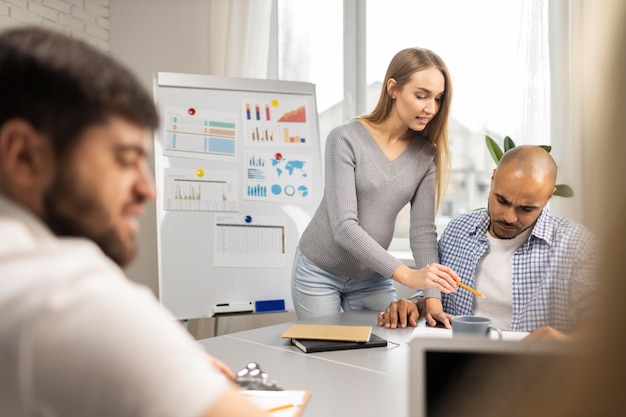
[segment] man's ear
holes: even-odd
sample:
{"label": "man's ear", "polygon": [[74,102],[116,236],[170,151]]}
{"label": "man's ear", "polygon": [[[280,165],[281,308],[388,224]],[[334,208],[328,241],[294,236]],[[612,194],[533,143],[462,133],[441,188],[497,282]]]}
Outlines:
{"label": "man's ear", "polygon": [[11,119],[3,124],[0,128],[0,175],[4,188],[16,197],[26,193],[36,193],[42,191],[52,181],[52,169],[54,165],[53,151],[49,140],[42,135],[29,123],[22,119]]}

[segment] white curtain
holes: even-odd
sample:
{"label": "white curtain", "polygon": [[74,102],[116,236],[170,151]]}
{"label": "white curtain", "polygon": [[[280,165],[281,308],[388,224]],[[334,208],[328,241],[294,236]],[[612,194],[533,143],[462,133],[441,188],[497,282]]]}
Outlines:
{"label": "white curtain", "polygon": [[[557,182],[566,184],[572,187],[576,196],[572,198],[553,197],[550,208],[558,214],[579,221],[583,221],[582,203],[584,198],[582,194],[583,173],[582,168],[583,154],[581,84],[583,34],[584,0],[551,0],[549,5],[550,31],[549,35],[552,82],[551,89],[551,143],[553,147],[552,154],[559,167]],[[603,2],[590,1],[589,3],[603,4]]]}
{"label": "white curtain", "polygon": [[524,137],[524,143],[553,145],[551,153],[559,168],[557,182],[571,186],[576,194],[573,198],[556,197],[551,200],[550,207],[555,213],[582,222],[582,135],[580,89],[583,7],[585,0],[521,0],[520,36],[518,46],[518,84],[520,88],[517,103],[518,107],[515,137]]}
{"label": "white curtain", "polygon": [[517,116],[515,138],[523,138],[523,143],[538,144],[550,144],[550,122],[551,118],[550,99],[550,62],[548,33],[548,3],[542,0],[522,0],[521,5],[521,14],[520,31],[518,43],[518,64],[517,73],[519,90],[517,104]]}
{"label": "white curtain", "polygon": [[270,40],[272,16],[272,0],[210,0],[210,16],[209,20],[211,41],[210,62],[210,75],[253,78],[268,78],[268,68],[270,52]]}

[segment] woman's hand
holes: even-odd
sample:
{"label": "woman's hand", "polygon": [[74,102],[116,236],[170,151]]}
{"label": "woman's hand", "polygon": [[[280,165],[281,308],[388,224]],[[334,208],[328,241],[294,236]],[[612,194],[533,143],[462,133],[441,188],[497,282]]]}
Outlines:
{"label": "woman's hand", "polygon": [[459,279],[458,275],[450,268],[437,263],[432,263],[419,270],[414,270],[403,264],[398,267],[392,276],[393,279],[406,286],[415,290],[427,288],[433,288],[447,294],[456,291],[458,287],[457,282]]}

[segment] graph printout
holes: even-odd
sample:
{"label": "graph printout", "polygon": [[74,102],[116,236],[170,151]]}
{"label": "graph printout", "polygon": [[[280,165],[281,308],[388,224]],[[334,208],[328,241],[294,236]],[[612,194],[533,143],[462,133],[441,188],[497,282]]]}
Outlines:
{"label": "graph printout", "polygon": [[237,173],[233,171],[216,171],[200,168],[195,170],[189,169],[166,168],[164,179],[164,206],[165,210],[190,211],[238,212],[239,203],[238,196],[238,180]]}
{"label": "graph printout", "polygon": [[307,107],[305,101],[295,100],[275,99],[268,97],[260,99],[242,99],[241,106],[241,117],[243,121],[243,133],[246,146],[310,146],[311,140],[311,131],[307,114]]}
{"label": "graph printout", "polygon": [[237,131],[236,114],[202,111],[191,107],[189,108],[169,108],[165,117],[166,129],[164,141],[164,147],[167,153],[173,156],[186,156],[206,158],[210,156],[236,157],[236,143]]}
{"label": "graph printout", "polygon": [[216,215],[215,223],[214,265],[224,267],[249,267],[278,268],[285,267],[287,261],[285,235],[285,219],[279,216],[256,216]]}
{"label": "graph printout", "polygon": [[244,155],[245,171],[244,199],[249,200],[300,203],[309,203],[312,198],[311,190],[313,182],[311,175],[312,158],[308,156],[291,152],[274,152],[246,151]]}

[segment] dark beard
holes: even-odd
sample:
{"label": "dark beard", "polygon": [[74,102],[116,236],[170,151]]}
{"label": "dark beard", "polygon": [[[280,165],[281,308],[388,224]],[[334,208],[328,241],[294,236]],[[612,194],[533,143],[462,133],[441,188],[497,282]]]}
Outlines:
{"label": "dark beard", "polygon": [[509,240],[514,238],[519,234],[513,235],[515,236],[508,237],[502,236],[497,233],[495,228],[493,225],[493,221],[490,228],[496,238],[503,240]]}
{"label": "dark beard", "polygon": [[136,253],[136,246],[126,248],[113,227],[108,228],[100,232],[89,228],[80,220],[96,214],[95,218],[100,219],[109,218],[90,190],[82,190],[76,180],[67,180],[68,176],[62,173],[44,198],[46,223],[57,236],[86,238],[96,243],[105,254],[121,267],[127,265],[134,257]]}

